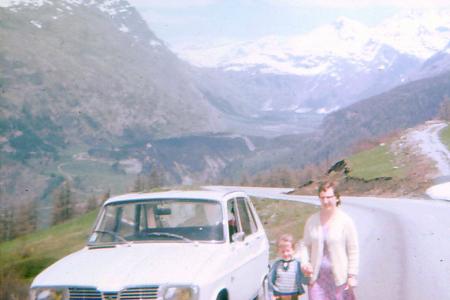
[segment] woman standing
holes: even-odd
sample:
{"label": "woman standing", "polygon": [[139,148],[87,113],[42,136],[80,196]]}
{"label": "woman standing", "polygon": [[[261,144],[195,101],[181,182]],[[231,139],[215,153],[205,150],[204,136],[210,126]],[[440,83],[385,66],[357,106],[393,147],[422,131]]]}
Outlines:
{"label": "woman standing", "polygon": [[306,276],[310,276],[311,278],[308,288],[309,300],[350,300],[355,299],[353,289],[357,284],[356,276],[358,272],[359,252],[357,233],[353,220],[344,212],[339,207],[341,203],[339,194],[335,185],[331,182],[326,182],[319,186],[318,193],[321,203],[321,207],[319,212],[310,216],[305,225],[303,239],[300,245],[300,255],[302,263],[302,270]]}

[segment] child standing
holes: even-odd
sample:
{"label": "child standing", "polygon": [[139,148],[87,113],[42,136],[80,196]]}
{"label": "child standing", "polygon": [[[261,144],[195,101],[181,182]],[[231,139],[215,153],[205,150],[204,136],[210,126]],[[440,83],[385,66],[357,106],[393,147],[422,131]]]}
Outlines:
{"label": "child standing", "polygon": [[281,300],[291,300],[298,299],[298,296],[303,295],[305,292],[302,284],[307,284],[308,281],[301,271],[301,263],[294,258],[294,243],[293,236],[289,234],[283,234],[277,241],[277,252],[279,257],[273,264],[269,274],[269,287],[273,293],[274,299]]}

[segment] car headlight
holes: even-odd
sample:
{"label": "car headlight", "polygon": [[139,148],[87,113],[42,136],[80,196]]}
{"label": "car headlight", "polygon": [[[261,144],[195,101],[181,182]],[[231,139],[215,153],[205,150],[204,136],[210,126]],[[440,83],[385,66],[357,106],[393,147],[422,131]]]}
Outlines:
{"label": "car headlight", "polygon": [[30,294],[30,299],[33,300],[65,300],[69,299],[69,292],[67,288],[52,287],[52,288],[48,287],[50,288],[35,288],[31,289]]}
{"label": "car headlight", "polygon": [[197,286],[167,286],[162,288],[162,291],[160,299],[165,300],[197,300],[198,298],[199,290]]}

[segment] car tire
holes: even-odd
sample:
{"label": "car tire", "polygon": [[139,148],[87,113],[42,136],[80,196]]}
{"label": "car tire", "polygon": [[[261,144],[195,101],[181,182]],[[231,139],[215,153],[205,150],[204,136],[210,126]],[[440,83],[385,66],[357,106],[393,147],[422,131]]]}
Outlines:
{"label": "car tire", "polygon": [[226,291],[221,291],[218,295],[216,299],[217,300],[228,300],[228,296]]}

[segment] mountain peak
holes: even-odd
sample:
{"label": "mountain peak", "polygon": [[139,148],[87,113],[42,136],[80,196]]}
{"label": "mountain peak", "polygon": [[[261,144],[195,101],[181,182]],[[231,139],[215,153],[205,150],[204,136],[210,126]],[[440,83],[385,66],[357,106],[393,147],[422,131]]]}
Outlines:
{"label": "mountain peak", "polygon": [[336,20],[332,22],[332,26],[336,28],[337,30],[341,30],[347,28],[358,28],[365,27],[364,25],[358,22],[343,16],[341,16],[336,19]]}

